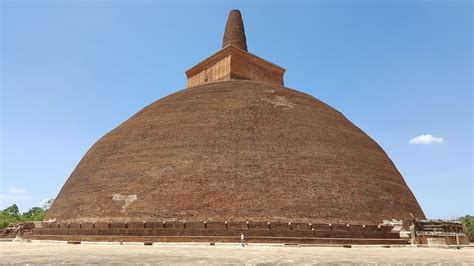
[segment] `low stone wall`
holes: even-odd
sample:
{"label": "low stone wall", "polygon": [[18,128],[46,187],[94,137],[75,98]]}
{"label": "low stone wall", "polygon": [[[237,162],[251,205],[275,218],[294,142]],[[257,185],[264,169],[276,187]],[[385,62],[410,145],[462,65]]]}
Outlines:
{"label": "low stone wall", "polygon": [[463,233],[463,230],[462,223],[458,221],[444,220],[436,220],[432,219],[434,220],[415,220],[414,223],[415,227],[417,231],[434,232],[444,232],[459,233]]}
{"label": "low stone wall", "polygon": [[0,238],[14,238],[18,236],[20,236],[24,233],[30,231],[35,228],[35,222],[23,222],[19,223],[13,223],[11,224],[7,227],[1,230],[0,231]]}
{"label": "low stone wall", "polygon": [[0,230],[0,238],[15,238],[17,234],[16,230],[14,229],[9,228],[5,228],[5,229]]}
{"label": "low stone wall", "polygon": [[246,230],[250,229],[271,230],[281,229],[286,230],[296,230],[335,231],[348,231],[379,232],[391,232],[393,226],[381,225],[361,225],[339,224],[322,224],[300,223],[290,223],[240,222],[210,222],[205,221],[201,222],[126,222],[122,223],[118,222],[76,223],[42,223],[41,228],[46,229],[95,229],[106,228],[110,229],[117,228],[150,228],[173,229],[233,229]]}
{"label": "low stone wall", "polygon": [[108,223],[101,222],[97,223],[44,223],[33,231],[27,238],[34,239],[43,239],[77,241],[124,241],[191,242],[239,242],[241,232],[245,235],[246,241],[253,242],[301,243],[358,244],[408,244],[407,239],[400,239],[399,234],[391,232],[392,226],[364,225],[332,224],[280,223],[246,222],[141,222],[120,223],[114,222]]}
{"label": "low stone wall", "polygon": [[442,220],[415,220],[414,224],[416,232],[416,243],[420,245],[427,245],[431,246],[440,245],[469,245],[469,239],[463,232],[462,223],[458,221]]}
{"label": "low stone wall", "polygon": [[469,240],[467,236],[463,234],[458,236],[452,235],[417,235],[417,243],[420,245],[436,246],[437,245],[469,245]]}

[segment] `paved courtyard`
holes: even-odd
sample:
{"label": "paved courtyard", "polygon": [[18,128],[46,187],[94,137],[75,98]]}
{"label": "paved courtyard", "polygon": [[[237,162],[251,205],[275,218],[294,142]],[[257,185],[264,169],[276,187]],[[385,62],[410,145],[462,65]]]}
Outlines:
{"label": "paved courtyard", "polygon": [[401,247],[397,248],[365,247],[342,248],[338,247],[300,247],[260,245],[250,245],[244,248],[234,244],[224,244],[213,246],[201,244],[154,244],[153,246],[135,245],[102,244],[92,243],[78,245],[61,243],[34,243],[0,242],[0,264],[58,264],[62,263],[71,264],[289,264],[330,264],[395,265],[474,265],[474,248],[453,249],[441,248],[419,248]]}

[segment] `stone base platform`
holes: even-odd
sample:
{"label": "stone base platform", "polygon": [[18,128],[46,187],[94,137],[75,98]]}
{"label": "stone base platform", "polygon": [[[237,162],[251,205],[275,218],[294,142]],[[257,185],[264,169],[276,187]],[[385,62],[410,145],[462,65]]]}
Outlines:
{"label": "stone base platform", "polygon": [[188,223],[176,222],[146,222],[140,223],[135,222],[131,223],[95,223],[73,224],[45,223],[24,234],[24,238],[28,239],[41,240],[88,241],[137,242],[190,242],[231,243],[240,242],[240,234],[244,233],[246,242],[251,243],[315,244],[394,245],[402,245],[409,244],[409,240],[400,238],[398,233],[391,233],[392,226],[333,224],[275,223],[247,222],[192,222]]}

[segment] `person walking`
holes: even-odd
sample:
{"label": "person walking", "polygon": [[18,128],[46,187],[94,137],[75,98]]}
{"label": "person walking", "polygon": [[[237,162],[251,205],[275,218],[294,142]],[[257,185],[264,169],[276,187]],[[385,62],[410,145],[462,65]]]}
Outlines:
{"label": "person walking", "polygon": [[242,247],[245,247],[245,234],[244,236],[243,232],[241,232],[240,240],[241,240]]}

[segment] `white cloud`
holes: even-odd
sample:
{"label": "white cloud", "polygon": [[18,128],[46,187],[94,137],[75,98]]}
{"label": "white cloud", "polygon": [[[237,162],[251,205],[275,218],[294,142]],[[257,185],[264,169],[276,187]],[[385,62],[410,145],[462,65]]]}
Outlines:
{"label": "white cloud", "polygon": [[439,144],[444,142],[444,139],[440,137],[436,137],[429,134],[425,134],[427,135],[422,135],[412,138],[409,143],[412,144],[419,144],[426,145],[435,144]]}
{"label": "white cloud", "polygon": [[5,194],[0,194],[0,200],[17,201],[15,200],[22,201],[28,201],[32,199],[33,198],[29,195],[27,193],[26,189],[22,188],[12,187],[10,187]]}
{"label": "white cloud", "polygon": [[8,189],[8,193],[11,194],[26,194],[26,189],[13,187],[11,187]]}

